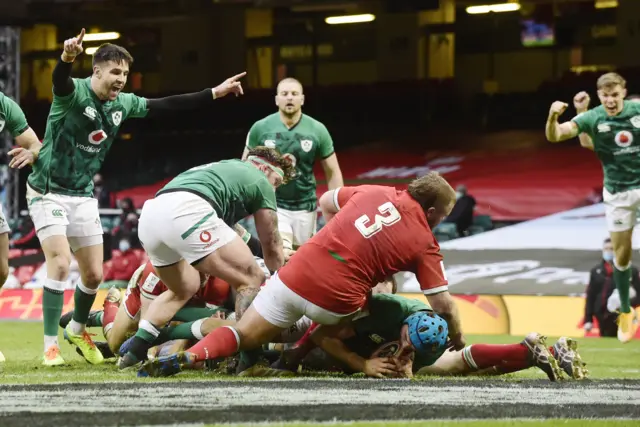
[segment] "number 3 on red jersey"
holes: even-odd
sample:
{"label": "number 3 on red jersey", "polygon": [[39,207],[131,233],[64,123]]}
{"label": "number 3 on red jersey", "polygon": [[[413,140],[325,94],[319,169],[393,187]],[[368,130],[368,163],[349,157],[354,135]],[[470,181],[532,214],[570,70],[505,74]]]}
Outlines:
{"label": "number 3 on red jersey", "polygon": [[396,207],[390,202],[386,202],[378,207],[378,210],[382,215],[375,214],[373,224],[371,220],[366,214],[359,217],[354,223],[355,226],[362,235],[364,237],[368,239],[382,230],[384,226],[390,226],[401,220],[401,216]]}

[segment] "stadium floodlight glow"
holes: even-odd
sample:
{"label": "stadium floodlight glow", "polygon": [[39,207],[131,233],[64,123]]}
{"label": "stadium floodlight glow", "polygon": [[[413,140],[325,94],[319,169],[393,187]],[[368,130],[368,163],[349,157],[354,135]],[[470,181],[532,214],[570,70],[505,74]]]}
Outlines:
{"label": "stadium floodlight glow", "polygon": [[89,42],[96,41],[101,41],[114,40],[120,38],[120,33],[116,32],[101,32],[97,33],[88,33],[84,35],[83,41],[87,41]]}
{"label": "stadium floodlight glow", "polygon": [[92,55],[97,51],[98,47],[89,47],[85,49],[84,52],[89,55]]}
{"label": "stadium floodlight glow", "polygon": [[470,6],[465,9],[468,14],[484,14],[492,12],[496,13],[505,12],[510,12],[519,10],[522,6],[518,3],[504,3],[500,4],[484,5],[474,6]]}
{"label": "stadium floodlight glow", "polygon": [[375,15],[371,14],[360,14],[356,15],[333,16],[325,18],[325,22],[330,25],[360,23],[371,22],[375,20]]}

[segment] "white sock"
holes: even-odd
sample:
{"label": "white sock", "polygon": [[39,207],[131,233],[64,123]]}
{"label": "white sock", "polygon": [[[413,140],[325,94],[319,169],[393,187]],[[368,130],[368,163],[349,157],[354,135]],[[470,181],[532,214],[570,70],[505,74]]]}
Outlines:
{"label": "white sock", "polygon": [[206,319],[199,319],[192,324],[191,331],[195,338],[199,340],[203,339],[204,337],[202,333],[201,328],[202,325]]}
{"label": "white sock", "polygon": [[69,326],[73,334],[78,335],[82,334],[85,330],[85,324],[80,323],[76,321],[73,319],[70,320]]}
{"label": "white sock", "polygon": [[44,338],[44,352],[46,352],[52,345],[58,346],[58,337],[56,336],[49,336],[45,335]]}

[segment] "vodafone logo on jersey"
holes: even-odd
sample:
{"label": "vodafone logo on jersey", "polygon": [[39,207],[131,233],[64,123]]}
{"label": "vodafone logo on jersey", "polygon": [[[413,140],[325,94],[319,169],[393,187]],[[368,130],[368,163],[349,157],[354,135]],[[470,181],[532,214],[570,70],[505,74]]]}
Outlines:
{"label": "vodafone logo on jersey", "polygon": [[88,139],[89,143],[93,144],[94,145],[98,145],[102,142],[107,139],[108,136],[104,130],[100,129],[92,132],[89,134]]}
{"label": "vodafone logo on jersey", "polygon": [[633,136],[630,132],[626,131],[621,131],[617,133],[615,137],[615,141],[618,146],[623,147],[623,148],[628,147],[632,144],[633,140]]}

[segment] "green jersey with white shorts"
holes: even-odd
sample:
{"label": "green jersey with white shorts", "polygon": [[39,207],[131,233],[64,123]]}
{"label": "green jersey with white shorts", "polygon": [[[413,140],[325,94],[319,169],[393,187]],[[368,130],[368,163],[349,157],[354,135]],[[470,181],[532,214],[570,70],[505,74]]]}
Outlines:
{"label": "green jersey with white shorts", "polygon": [[[17,137],[26,131],[29,127],[24,113],[15,101],[0,92],[0,132],[6,129],[6,131],[10,133],[13,138]],[[0,206],[0,235],[10,231],[7,220]]]}
{"label": "green jersey with white shorts", "polygon": [[[368,316],[359,318],[352,323],[355,331],[355,336],[345,340],[345,344],[363,358],[386,357],[394,356],[399,348],[400,335],[404,320],[418,311],[432,311],[430,307],[422,301],[391,294],[376,294],[371,297],[368,307]],[[431,353],[415,353],[415,358],[413,364],[413,371],[415,372],[423,367],[431,365],[444,353],[444,349],[440,349]]]}
{"label": "green jersey with white shorts", "polygon": [[238,160],[226,160],[192,168],[177,176],[158,192],[155,198],[146,202],[143,208],[139,223],[138,235],[153,265],[159,267],[171,265],[183,259],[192,264],[202,259],[211,253],[235,239],[237,235],[231,227],[246,216],[251,215],[261,209],[276,210],[276,199],[275,190],[263,172],[251,164]]}
{"label": "green jersey with white shorts", "polygon": [[617,116],[609,116],[602,105],[574,117],[572,121],[578,126],[579,132],[588,134],[593,142],[595,152],[602,164],[604,175],[604,186],[603,197],[606,207],[607,220],[610,231],[622,231],[630,229],[635,225],[636,217],[636,211],[640,206],[640,104],[624,100],[623,110]]}
{"label": "green jersey with white shorts", "polygon": [[[27,197],[29,212],[41,241],[50,235],[60,234],[59,227],[65,227],[63,233],[68,237],[72,250],[91,244],[102,243],[103,228],[100,220],[97,200],[93,198],[93,177],[100,169],[122,122],[128,118],[143,117],[147,115],[147,104],[145,99],[130,93],[119,93],[114,101],[101,101],[91,88],[91,78],[81,79],[73,78],[74,90],[65,96],[54,95],[47,122],[43,144],[38,157],[28,178]],[[75,237],[84,239],[81,243]],[[90,241],[84,238],[95,239]]]}
{"label": "green jersey with white shorts", "polygon": [[307,115],[303,114],[297,124],[289,130],[282,121],[278,111],[255,123],[251,128],[247,136],[246,147],[251,148],[262,146],[273,148],[291,160],[296,169],[296,179],[278,188],[276,193],[278,210],[279,228],[284,240],[285,247],[298,247],[315,234],[316,228],[316,208],[317,204],[316,181],[313,171],[316,160],[325,159],[335,153],[332,139],[326,127],[320,122]]}

